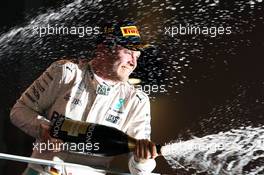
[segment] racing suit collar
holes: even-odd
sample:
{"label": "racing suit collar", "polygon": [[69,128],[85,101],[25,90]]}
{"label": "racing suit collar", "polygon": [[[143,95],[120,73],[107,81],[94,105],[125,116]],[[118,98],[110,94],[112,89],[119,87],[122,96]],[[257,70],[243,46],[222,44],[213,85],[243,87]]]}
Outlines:
{"label": "racing suit collar", "polygon": [[114,86],[120,83],[121,82],[117,82],[117,83],[107,80],[104,80],[104,79],[93,72],[94,74],[95,79],[96,79],[99,84],[103,84],[109,86]]}

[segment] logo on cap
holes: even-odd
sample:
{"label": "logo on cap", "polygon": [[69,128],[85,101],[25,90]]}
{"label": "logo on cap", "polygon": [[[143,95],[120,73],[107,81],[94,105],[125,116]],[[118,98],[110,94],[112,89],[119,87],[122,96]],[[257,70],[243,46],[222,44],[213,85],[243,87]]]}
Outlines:
{"label": "logo on cap", "polygon": [[128,26],[124,27],[120,27],[122,32],[123,36],[140,36],[136,26]]}

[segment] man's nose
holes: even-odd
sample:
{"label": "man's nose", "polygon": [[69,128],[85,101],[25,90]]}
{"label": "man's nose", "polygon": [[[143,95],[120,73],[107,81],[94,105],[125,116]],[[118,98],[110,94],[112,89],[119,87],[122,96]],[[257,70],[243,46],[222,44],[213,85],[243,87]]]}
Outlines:
{"label": "man's nose", "polygon": [[132,51],[131,57],[130,61],[129,59],[130,65],[132,63],[134,67],[137,63],[137,54],[133,52]]}

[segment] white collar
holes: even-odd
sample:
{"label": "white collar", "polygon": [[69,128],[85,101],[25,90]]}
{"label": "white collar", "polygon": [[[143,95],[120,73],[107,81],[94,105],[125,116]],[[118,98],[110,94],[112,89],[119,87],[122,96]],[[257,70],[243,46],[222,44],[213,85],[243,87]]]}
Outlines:
{"label": "white collar", "polygon": [[114,86],[120,82],[117,82],[117,83],[110,80],[106,80],[94,73],[94,78],[95,76],[96,82],[97,80],[99,84],[104,84],[108,86]]}

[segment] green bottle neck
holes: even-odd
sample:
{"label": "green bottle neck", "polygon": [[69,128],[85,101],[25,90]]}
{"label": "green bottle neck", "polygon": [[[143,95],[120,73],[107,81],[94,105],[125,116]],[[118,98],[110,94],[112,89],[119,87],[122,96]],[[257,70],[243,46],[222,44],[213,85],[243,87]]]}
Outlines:
{"label": "green bottle neck", "polygon": [[[137,139],[136,139],[132,137],[128,136],[128,147],[131,152],[135,150]],[[161,152],[162,145],[158,144],[156,144],[156,149],[159,156],[162,155]]]}

